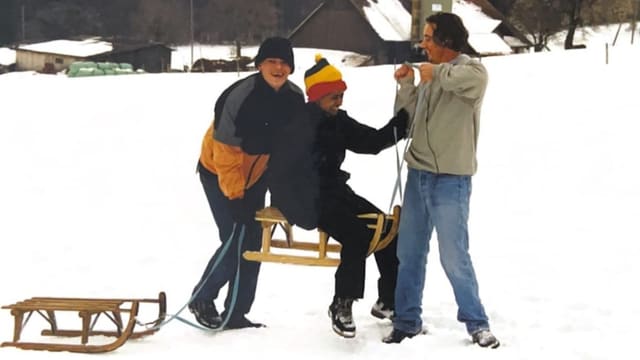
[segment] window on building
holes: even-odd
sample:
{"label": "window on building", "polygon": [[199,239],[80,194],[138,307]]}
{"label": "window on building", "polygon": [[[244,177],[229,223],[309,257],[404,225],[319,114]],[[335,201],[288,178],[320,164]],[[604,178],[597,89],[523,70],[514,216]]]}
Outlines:
{"label": "window on building", "polygon": [[61,58],[55,58],[55,63],[58,64],[64,64],[64,60]]}

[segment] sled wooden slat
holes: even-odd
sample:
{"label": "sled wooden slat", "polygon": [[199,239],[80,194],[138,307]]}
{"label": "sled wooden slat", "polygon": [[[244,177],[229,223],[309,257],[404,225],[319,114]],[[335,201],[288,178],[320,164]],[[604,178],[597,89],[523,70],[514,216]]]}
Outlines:
{"label": "sled wooden slat", "polygon": [[[256,212],[255,219],[261,223],[262,229],[262,251],[245,251],[242,256],[248,260],[255,261],[317,266],[337,266],[340,262],[339,258],[327,256],[327,253],[340,253],[341,244],[329,244],[329,237],[327,233],[318,228],[318,243],[306,241],[297,241],[293,239],[292,227],[280,211],[274,207],[268,207]],[[385,248],[394,239],[398,229],[400,212],[400,206],[395,206],[391,214],[362,214],[357,217],[373,221],[366,226],[374,231],[368,251],[368,255]],[[317,256],[309,256],[290,253],[278,254],[272,252],[272,248],[315,252]],[[273,238],[275,232],[279,227],[285,232],[285,240]]]}
{"label": "sled wooden slat", "polygon": [[[156,299],[133,299],[129,298],[117,299],[42,297],[35,297],[9,305],[2,306],[2,309],[9,309],[14,317],[14,333],[12,342],[3,342],[0,346],[11,346],[23,349],[35,350],[64,351],[86,353],[100,353],[114,350],[123,345],[128,339],[137,338],[155,333],[159,324],[163,321],[166,315],[166,295],[162,291]],[[42,336],[70,337],[80,337],[80,344],[74,343],[67,344],[61,343],[37,342],[30,342],[20,341],[22,331],[34,312],[42,316],[49,324],[51,328],[40,331]],[[136,326],[139,308],[141,303],[158,303],[158,318],[148,324],[153,326],[140,331],[134,331]],[[59,329],[56,317],[56,313],[61,311],[76,312],[81,319],[80,329],[67,330]],[[115,326],[115,330],[93,330],[99,315],[105,315]],[[98,335],[116,337],[114,341],[110,343],[97,345],[89,344],[90,337]],[[122,313],[129,315],[126,324],[122,320]]]}
{"label": "sled wooden slat", "polygon": [[[313,243],[304,241],[293,241],[289,243],[285,242],[287,241],[273,239],[271,241],[271,246],[277,248],[293,248],[303,250],[315,251],[319,251],[322,246],[322,242],[317,243]],[[326,252],[330,252],[339,253],[341,249],[340,244],[327,244],[324,246]]]}

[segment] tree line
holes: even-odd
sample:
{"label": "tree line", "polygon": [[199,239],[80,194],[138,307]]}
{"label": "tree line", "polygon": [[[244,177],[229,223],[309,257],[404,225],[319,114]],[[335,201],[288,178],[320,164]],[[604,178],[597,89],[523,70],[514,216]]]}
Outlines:
{"label": "tree line", "polygon": [[[266,37],[276,35],[286,35],[296,26],[316,7],[324,0],[120,0],[98,1],[74,0],[0,0],[0,45],[28,41],[40,41],[84,35],[133,38],[143,41],[156,41],[175,45],[186,44],[192,40],[202,43],[220,43],[237,41],[248,44],[256,44]],[[564,48],[572,48],[576,27],[608,23],[629,22],[638,17],[640,0],[489,0],[519,30],[530,38],[538,51],[545,49],[550,36],[562,30],[568,30]],[[401,0],[407,10],[411,9],[411,0]],[[351,0],[358,4],[365,4],[365,0]]]}
{"label": "tree line", "polygon": [[495,5],[500,8],[514,26],[530,38],[536,51],[540,51],[546,48],[549,38],[556,33],[562,31],[568,31],[564,41],[564,49],[570,49],[575,47],[574,38],[577,28],[583,26],[594,26],[615,23],[629,23],[632,31],[636,29],[635,25],[638,14],[640,0],[496,0]]}
{"label": "tree line", "polygon": [[74,0],[0,0],[0,45],[28,41],[35,41],[55,39],[84,35],[93,35],[111,37],[123,37],[148,41],[157,41],[172,44],[184,44],[191,42],[192,32],[194,42],[217,43],[236,40],[247,43],[256,43],[268,36],[277,35],[285,35],[305,17],[322,0],[120,0],[98,1]]}

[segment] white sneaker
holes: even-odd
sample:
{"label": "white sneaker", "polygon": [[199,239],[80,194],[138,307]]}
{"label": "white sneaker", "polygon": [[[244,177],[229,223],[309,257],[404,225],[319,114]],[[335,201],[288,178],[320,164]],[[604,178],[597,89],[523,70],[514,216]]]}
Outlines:
{"label": "white sneaker", "polygon": [[371,315],[379,319],[392,319],[394,314],[394,308],[385,304],[379,299],[378,299],[371,309]]}

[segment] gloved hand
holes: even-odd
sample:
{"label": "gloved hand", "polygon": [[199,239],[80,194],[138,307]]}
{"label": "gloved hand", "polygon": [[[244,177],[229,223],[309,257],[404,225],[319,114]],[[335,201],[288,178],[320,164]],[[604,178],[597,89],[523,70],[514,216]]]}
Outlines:
{"label": "gloved hand", "polygon": [[388,125],[396,128],[397,139],[399,140],[405,138],[407,134],[408,129],[407,128],[409,116],[408,112],[404,109],[400,109],[394,117],[389,121]]}
{"label": "gloved hand", "polygon": [[250,209],[246,206],[246,202],[242,199],[235,199],[233,200],[229,200],[228,203],[232,218],[236,223],[241,224],[246,224],[254,220],[254,215]]}

